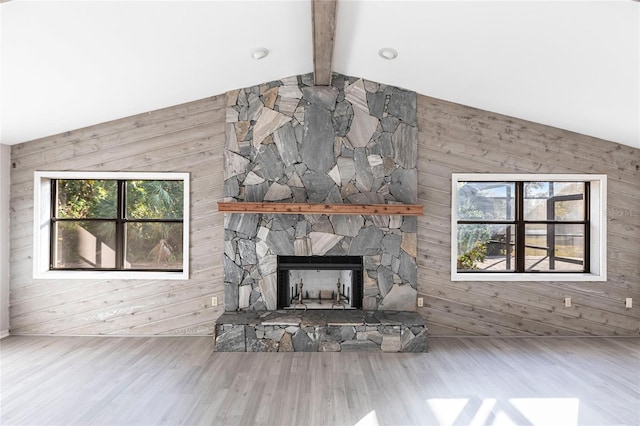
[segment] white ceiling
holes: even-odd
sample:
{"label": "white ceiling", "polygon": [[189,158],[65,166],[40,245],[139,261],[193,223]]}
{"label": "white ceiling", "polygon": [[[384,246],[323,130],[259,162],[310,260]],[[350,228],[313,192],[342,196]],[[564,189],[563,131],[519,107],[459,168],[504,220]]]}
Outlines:
{"label": "white ceiling", "polygon": [[[313,71],[310,0],[274,1],[43,1],[14,0],[1,4],[1,144],[14,144],[168,106],[212,96],[234,89]],[[406,88],[426,95],[562,128],[640,148],[640,3],[629,0],[584,1],[404,1],[338,0],[333,71]],[[395,62],[381,59],[376,52],[387,45],[400,52]],[[260,45],[270,49],[270,56],[260,61],[251,60],[249,52]]]}

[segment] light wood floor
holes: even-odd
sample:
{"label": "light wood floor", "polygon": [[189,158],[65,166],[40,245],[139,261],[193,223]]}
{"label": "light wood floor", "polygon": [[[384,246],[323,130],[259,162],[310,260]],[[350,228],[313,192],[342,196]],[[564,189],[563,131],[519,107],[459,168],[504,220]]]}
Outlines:
{"label": "light wood floor", "polygon": [[140,338],[76,337],[31,337],[11,336],[0,341],[1,379],[0,424],[5,425],[135,425],[176,424],[343,425],[431,425],[448,424],[471,425],[640,425],[640,338],[431,338],[429,354],[340,353],[213,353],[211,337]]}

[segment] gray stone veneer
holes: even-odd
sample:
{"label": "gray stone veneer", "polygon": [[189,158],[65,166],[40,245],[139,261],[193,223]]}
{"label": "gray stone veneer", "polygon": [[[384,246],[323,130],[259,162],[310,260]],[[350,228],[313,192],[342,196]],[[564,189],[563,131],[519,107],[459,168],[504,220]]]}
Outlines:
{"label": "gray stone veneer", "polygon": [[245,311],[224,313],[216,322],[215,349],[220,352],[345,352],[352,351],[381,352],[427,352],[427,330],[424,319],[416,312],[377,311],[371,312],[349,310],[347,311]]}
{"label": "gray stone veneer", "polygon": [[[225,156],[225,196],[228,201],[377,204],[417,202],[417,152],[416,93],[334,73],[332,86],[312,86],[312,75],[308,74],[228,92]],[[408,216],[225,214],[225,310],[275,310],[277,302],[277,282],[276,271],[278,255],[362,255],[365,267],[363,310],[412,311],[416,309],[417,252],[416,243],[416,218]]]}

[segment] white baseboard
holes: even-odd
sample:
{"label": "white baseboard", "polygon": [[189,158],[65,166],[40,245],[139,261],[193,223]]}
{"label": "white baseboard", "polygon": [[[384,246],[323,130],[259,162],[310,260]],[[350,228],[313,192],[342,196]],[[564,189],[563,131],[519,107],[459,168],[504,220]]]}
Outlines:
{"label": "white baseboard", "polygon": [[7,329],[8,330],[4,330],[0,331],[0,339],[2,339],[9,336],[9,330]]}

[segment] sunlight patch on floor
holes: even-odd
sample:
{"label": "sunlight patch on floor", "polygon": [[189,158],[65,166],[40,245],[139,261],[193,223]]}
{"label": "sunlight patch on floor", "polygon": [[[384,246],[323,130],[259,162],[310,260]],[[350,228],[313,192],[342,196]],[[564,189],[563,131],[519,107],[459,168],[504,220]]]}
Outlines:
{"label": "sunlight patch on floor", "polygon": [[435,398],[433,399],[428,399],[427,403],[439,425],[452,425],[460,415],[469,401],[467,398]]}
{"label": "sunlight patch on floor", "polygon": [[426,400],[430,411],[427,415],[427,421],[442,426],[448,425],[467,424],[471,426],[517,426],[523,424],[535,426],[547,426],[551,425],[578,426],[579,399],[575,398],[513,398],[501,401],[494,398],[486,398],[480,401],[476,398],[472,401],[468,398],[434,398]]}
{"label": "sunlight patch on floor", "polygon": [[372,410],[353,426],[379,426],[379,424],[377,416],[375,410]]}
{"label": "sunlight patch on floor", "polygon": [[534,425],[560,425],[573,426],[578,425],[579,398],[513,398],[508,400],[524,417]]}
{"label": "sunlight patch on floor", "polygon": [[480,407],[475,414],[471,423],[470,422],[470,426],[483,426],[487,425],[492,417],[493,417],[494,409],[497,403],[497,400],[493,398],[487,398],[482,401],[482,403]]}

